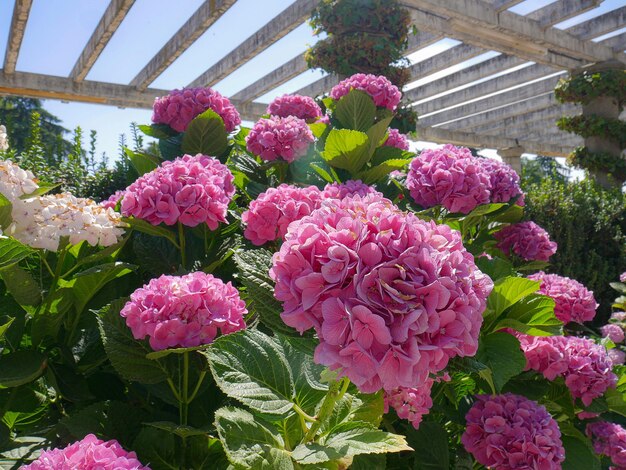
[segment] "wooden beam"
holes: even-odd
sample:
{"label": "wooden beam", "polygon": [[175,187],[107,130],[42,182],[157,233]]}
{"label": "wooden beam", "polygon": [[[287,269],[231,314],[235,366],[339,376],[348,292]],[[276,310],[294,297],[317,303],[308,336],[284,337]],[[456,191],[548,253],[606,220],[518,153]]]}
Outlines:
{"label": "wooden beam", "polygon": [[626,23],[626,6],[610,11],[604,14],[591,19],[585,22],[574,26],[568,29],[567,32],[585,41],[595,38],[622,28]]}
{"label": "wooden beam", "polygon": [[616,51],[624,51],[626,48],[626,33],[623,33],[601,41],[601,44],[605,45],[611,48]]}
{"label": "wooden beam", "polygon": [[231,97],[234,99],[244,102],[250,101],[281,85],[296,76],[304,72],[308,69],[304,56],[300,54],[276,69],[262,77]]}
{"label": "wooden beam", "polygon": [[524,17],[538,21],[540,25],[544,28],[566,20],[590,10],[598,6],[602,0],[559,0],[534,11]]}
{"label": "wooden beam", "polygon": [[492,5],[497,11],[501,11],[506,10],[520,3],[525,0],[491,0]]}
{"label": "wooden beam", "polygon": [[70,78],[77,82],[83,81],[87,75],[133,5],[135,0],[111,0],[108,6],[73,68],[70,74]]}
{"label": "wooden beam", "polygon": [[579,146],[584,145],[584,139],[579,136],[562,132],[553,132],[537,131],[535,132],[521,134],[513,137],[523,143],[528,141],[547,142],[559,142],[560,145],[565,145],[570,146],[573,148]]}
{"label": "wooden beam", "polygon": [[5,56],[3,69],[5,74],[11,74],[15,72],[16,65],[31,7],[33,0],[15,0],[13,12]]}
{"label": "wooden beam", "polygon": [[542,122],[542,125],[547,125],[544,123],[552,121],[554,123],[558,117],[566,115],[573,115],[580,112],[580,106],[568,104],[554,106],[504,118],[500,120],[478,125],[472,128],[472,132],[488,135],[492,134],[507,135],[508,130],[522,127],[534,122]]}
{"label": "wooden beam", "polygon": [[218,82],[262,51],[286,35],[300,25],[309,17],[311,12],[318,5],[318,0],[297,0],[288,7],[223,58],[204,72],[188,86],[193,87],[211,86]]}
{"label": "wooden beam", "polygon": [[129,84],[140,90],[144,90],[159,76],[181,55],[212,25],[234,4],[236,0],[206,0],[169,40],[140,72],[133,79]]}
{"label": "wooden beam", "polygon": [[479,47],[468,44],[461,43],[450,48],[438,54],[413,65],[409,68],[411,81],[436,73],[475,57],[487,51]]}

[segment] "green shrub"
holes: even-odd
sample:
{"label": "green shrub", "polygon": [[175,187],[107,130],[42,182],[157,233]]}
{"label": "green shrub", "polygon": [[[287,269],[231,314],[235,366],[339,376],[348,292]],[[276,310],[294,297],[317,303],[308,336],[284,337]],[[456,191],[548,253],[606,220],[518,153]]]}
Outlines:
{"label": "green shrub", "polygon": [[618,279],[621,272],[626,271],[626,196],[618,190],[609,191],[603,190],[590,180],[564,183],[549,178],[538,184],[533,184],[527,188],[526,211],[527,218],[536,222],[550,233],[551,238],[558,243],[558,251],[551,259],[552,264],[548,270],[578,280],[594,291],[595,296],[600,305],[595,323],[599,324],[606,323],[614,296],[609,283]]}

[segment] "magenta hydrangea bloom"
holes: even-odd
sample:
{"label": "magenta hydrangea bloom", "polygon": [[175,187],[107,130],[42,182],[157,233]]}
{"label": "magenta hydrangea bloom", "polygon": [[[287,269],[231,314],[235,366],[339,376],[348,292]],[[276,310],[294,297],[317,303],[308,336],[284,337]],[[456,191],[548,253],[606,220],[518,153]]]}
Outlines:
{"label": "magenta hydrangea bloom", "polygon": [[322,199],[342,199],[345,197],[350,197],[357,196],[364,197],[370,194],[382,197],[382,193],[375,190],[374,187],[368,185],[359,180],[349,180],[343,183],[337,183],[327,184],[322,192]]}
{"label": "magenta hydrangea bloom", "polygon": [[487,395],[478,395],[474,404],[466,415],[467,427],[461,439],[466,450],[471,453],[478,462],[488,468],[503,470],[515,469],[560,470],[565,457],[565,453],[561,439],[561,434],[557,423],[543,406],[522,396],[507,393],[502,395],[491,396]]}
{"label": "magenta hydrangea bloom", "polygon": [[524,194],[520,186],[520,178],[516,171],[509,165],[503,162],[488,158],[478,158],[477,161],[484,169],[489,176],[490,180],[490,202],[495,203],[505,203],[519,196],[516,202],[517,205],[524,206]]}
{"label": "magenta hydrangea bloom", "polygon": [[428,378],[425,382],[416,387],[401,387],[391,391],[385,391],[384,396],[384,411],[388,414],[390,407],[395,410],[399,418],[407,420],[412,424],[415,429],[418,429],[424,415],[428,414],[433,404],[431,396],[431,392],[434,381],[432,378]]}
{"label": "magenta hydrangea bloom", "polygon": [[620,343],[624,341],[625,337],[624,331],[622,327],[617,324],[612,323],[605,325],[601,328],[602,337],[607,337],[614,343]]}
{"label": "magenta hydrangea bloom", "polygon": [[626,361],[626,353],[623,351],[616,348],[615,348],[608,350],[608,355],[613,365],[620,365],[625,363]]}
{"label": "magenta hydrangea bloom", "polygon": [[526,370],[535,370],[551,381],[560,376],[565,379],[565,383],[574,398],[580,398],[587,407],[593,400],[603,395],[608,388],[614,387],[617,381],[617,377],[612,371],[612,363],[605,348],[586,338],[567,336],[538,337],[515,333],[516,337],[520,340],[521,348],[525,355],[527,361]]}
{"label": "magenta hydrangea bloom", "polygon": [[291,116],[285,118],[273,116],[268,119],[262,118],[255,124],[246,137],[247,149],[252,153],[259,156],[266,161],[272,161],[278,159],[282,159],[290,163],[305,155],[311,143],[314,143],[314,137],[310,129],[304,120]]}
{"label": "magenta hydrangea bloom", "polygon": [[179,222],[186,226],[193,227],[205,222],[211,230],[217,229],[219,222],[226,222],[227,207],[235,191],[233,183],[234,177],[227,167],[214,158],[199,154],[195,156],[185,155],[172,161],[167,161],[154,170],[143,175],[127,188],[121,206],[123,216],[133,216],[147,221],[154,225],[162,223],[173,225]]}
{"label": "magenta hydrangea bloom", "polygon": [[315,352],[315,360],[346,376],[364,392],[369,393],[382,389],[391,390],[401,387],[416,387],[425,382],[430,373],[442,370],[453,356],[474,356],[486,300],[493,286],[492,281],[477,268],[472,255],[464,249],[459,233],[446,226],[420,220],[414,214],[402,212],[389,201],[376,195],[358,196],[327,200],[311,215],[289,225],[284,243],[274,256],[270,276],[276,281],[275,296],[284,305],[281,317],[285,323],[301,332],[314,327],[320,340]]}
{"label": "magenta hydrangea bloom", "polygon": [[532,221],[527,221],[509,225],[494,233],[494,236],[498,242],[496,246],[506,254],[509,255],[514,254],[525,260],[532,261],[532,260],[547,261],[557,250],[557,243],[550,240],[549,235],[545,230]]}
{"label": "magenta hydrangea bloom", "polygon": [[142,465],[134,452],[126,452],[116,440],[102,441],[92,434],[90,434],[81,440],[73,443],[64,448],[53,449],[42,452],[39,458],[28,465],[21,467],[22,470],[143,470],[150,470],[150,467]]}
{"label": "magenta hydrangea bloom", "polygon": [[587,435],[592,439],[594,449],[597,454],[605,455],[610,458],[613,464],[617,466],[616,470],[626,468],[626,429],[617,424],[601,421],[587,424],[586,431]]}
{"label": "magenta hydrangea bloom", "polygon": [[160,98],[156,98],[153,107],[152,122],[158,124],[166,124],[178,132],[184,132],[195,117],[209,109],[218,114],[224,122],[227,132],[232,132],[241,122],[240,115],[230,100],[211,88],[187,88],[181,90],[175,89],[165,96]]}
{"label": "magenta hydrangea bloom", "polygon": [[369,74],[357,73],[340,82],[331,89],[330,96],[333,100],[338,100],[349,93],[353,89],[360,90],[368,94],[373,100],[377,107],[383,107],[393,111],[397,108],[402,96],[400,90],[385,77]]}
{"label": "magenta hydrangea bloom", "polygon": [[268,106],[267,113],[273,116],[277,116],[285,118],[289,116],[294,116],[309,122],[317,121],[323,114],[321,109],[314,99],[308,96],[296,95],[291,95],[285,94],[274,99]]}
{"label": "magenta hydrangea bloom", "polygon": [[415,158],[411,161],[407,178],[407,186],[416,203],[426,208],[441,205],[451,212],[469,213],[478,205],[488,203],[490,198],[490,181],[489,176],[467,148],[453,146],[448,144],[438,148],[424,150]]}
{"label": "magenta hydrangea bloom", "polygon": [[118,202],[124,197],[125,191],[126,190],[118,190],[107,199],[100,202],[100,205],[104,207],[105,208],[115,209],[115,206],[116,208]]}
{"label": "magenta hydrangea bloom", "polygon": [[230,282],[224,284],[221,280],[203,272],[194,272],[180,277],[176,276],[162,275],[135,291],[119,314],[126,319],[126,324],[131,330],[135,339],[144,339],[147,335],[151,346],[155,351],[174,347],[192,347],[211,343],[219,333],[228,334],[246,328],[244,316],[247,312],[246,307],[237,290]]}
{"label": "magenta hydrangea bloom", "polygon": [[406,135],[402,134],[398,130],[393,128],[388,128],[388,135],[387,139],[383,143],[384,146],[394,147],[405,151],[409,151],[410,147],[409,141]]}
{"label": "magenta hydrangea bloom", "polygon": [[626,283],[626,272],[623,272],[620,276],[619,278],[621,283]]}
{"label": "magenta hydrangea bloom", "polygon": [[586,289],[584,285],[575,280],[565,277],[553,274],[546,274],[543,270],[529,276],[529,279],[540,282],[540,289],[536,292],[550,297],[555,301],[555,314],[557,318],[566,324],[570,322],[583,323],[594,319],[598,305],[593,295],[593,292]]}
{"label": "magenta hydrangea bloom", "polygon": [[302,188],[285,184],[282,184],[276,188],[270,188],[265,192],[260,194],[255,200],[250,203],[249,209],[242,214],[242,220],[245,225],[244,236],[254,244],[258,246],[270,241],[283,238],[287,232],[287,228],[292,221],[299,220],[320,206],[322,199],[322,193],[316,186],[311,186]]}

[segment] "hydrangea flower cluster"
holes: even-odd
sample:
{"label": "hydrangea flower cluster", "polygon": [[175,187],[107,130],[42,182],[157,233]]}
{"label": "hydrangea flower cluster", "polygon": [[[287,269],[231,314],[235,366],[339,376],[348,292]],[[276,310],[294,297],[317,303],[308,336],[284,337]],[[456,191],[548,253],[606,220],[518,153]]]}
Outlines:
{"label": "hydrangea flower cluster", "polygon": [[142,465],[134,452],[126,452],[116,440],[102,441],[92,434],[90,434],[81,440],[73,443],[64,448],[51,449],[43,452],[38,459],[28,465],[20,467],[24,470],[72,470],[76,469],[85,470],[150,470],[150,467]]}
{"label": "hydrangea flower cluster", "polygon": [[415,387],[427,381],[429,374],[442,370],[453,356],[474,356],[487,297],[493,286],[492,281],[477,268],[472,255],[463,248],[460,234],[446,226],[420,220],[413,214],[403,213],[389,201],[375,195],[327,200],[309,216],[290,224],[280,251],[274,255],[270,276],[276,281],[275,296],[283,305],[281,317],[285,323],[301,332],[314,327],[320,340],[315,352],[315,360],[348,377],[362,392],[369,393],[382,389],[391,390],[401,387]]}
{"label": "hydrangea flower cluster", "polygon": [[314,141],[314,135],[304,120],[293,116],[284,117],[272,116],[268,119],[262,118],[255,124],[246,137],[247,150],[254,154],[260,156],[263,160],[270,161],[281,159],[290,163],[305,155],[309,147]]}
{"label": "hydrangea flower cluster", "polygon": [[424,415],[428,414],[433,404],[431,396],[431,392],[434,381],[430,376],[425,382],[416,387],[401,387],[384,393],[384,411],[388,414],[390,407],[395,410],[399,418],[407,420],[412,424],[415,429],[418,429]]}
{"label": "hydrangea flower cluster", "polygon": [[267,113],[271,115],[285,118],[289,116],[294,116],[308,122],[313,122],[319,119],[323,114],[321,109],[314,99],[308,96],[296,95],[291,95],[285,94],[274,99],[268,106]]}
{"label": "hydrangea flower cluster", "polygon": [[26,194],[29,194],[39,188],[33,173],[27,170],[24,170],[10,160],[0,160],[0,193],[6,197],[11,202]]}
{"label": "hydrangea flower cluster", "polygon": [[612,319],[619,322],[625,322],[626,320],[626,311],[616,311],[618,312],[613,312],[611,315],[611,319]]}
{"label": "hydrangea flower cluster", "polygon": [[100,202],[100,205],[106,208],[116,209],[115,208],[122,198],[123,198],[125,194],[125,190],[118,190],[107,199]]}
{"label": "hydrangea flower cluster", "polygon": [[626,361],[626,353],[623,351],[616,348],[615,348],[608,350],[608,355],[613,365],[620,365],[625,363]]}
{"label": "hydrangea flower cluster", "polygon": [[121,206],[123,216],[133,216],[147,221],[154,225],[162,223],[173,225],[179,222],[186,226],[193,227],[205,222],[211,230],[217,229],[219,222],[225,222],[228,205],[234,193],[233,176],[227,167],[214,158],[199,154],[195,156],[185,155],[172,161],[167,161],[154,170],[143,175],[126,189]]}
{"label": "hydrangea flower cluster", "polygon": [[500,470],[519,469],[525,468],[530,469],[555,470],[559,469],[566,456],[561,439],[561,434],[557,423],[543,406],[522,396],[507,393],[498,396],[480,395],[476,397],[476,401],[466,416],[467,427],[461,439],[465,449],[473,455],[478,462],[486,467]]}
{"label": "hydrangea flower cluster", "polygon": [[382,193],[376,191],[373,187],[366,184],[359,180],[349,180],[343,183],[330,183],[325,186],[322,192],[322,199],[342,199],[345,197],[350,197],[357,196],[364,197],[370,194],[378,196],[382,198]]}
{"label": "hydrangea flower cluster", "polygon": [[166,124],[178,132],[184,132],[193,119],[210,108],[222,118],[227,132],[231,132],[242,122],[239,113],[229,100],[218,92],[210,88],[188,88],[180,90],[173,90],[167,96],[154,99],[152,122],[158,124]]}
{"label": "hydrangea flower cluster", "polygon": [[115,244],[124,233],[124,225],[119,214],[113,210],[102,207],[90,199],[78,198],[68,193],[39,196],[23,200],[17,199],[13,201],[12,214],[13,222],[5,232],[21,242],[35,248],[40,248],[52,251],[58,250],[61,237],[69,237],[70,244],[76,244],[85,241],[91,245],[109,246]]}
{"label": "hydrangea flower cluster", "polygon": [[620,325],[613,323],[605,325],[601,328],[601,332],[603,337],[608,337],[612,342],[617,344],[623,342],[625,338],[625,334],[623,329]]}
{"label": "hydrangea flower cluster", "polygon": [[386,77],[369,74],[357,73],[340,82],[331,89],[330,96],[333,100],[338,100],[349,93],[353,89],[360,90],[368,94],[373,100],[377,107],[383,107],[393,111],[396,109],[401,99],[401,93],[399,89],[389,81]]}
{"label": "hydrangea flower cluster", "polygon": [[537,293],[548,296],[555,300],[555,314],[557,318],[566,324],[570,322],[583,323],[594,319],[598,305],[593,295],[593,292],[586,289],[584,285],[575,280],[565,277],[553,274],[546,274],[543,270],[529,276],[529,279],[540,282],[540,288]]}
{"label": "hydrangea flower cluster", "polygon": [[619,425],[607,422],[599,421],[587,425],[586,430],[587,435],[592,439],[594,450],[597,454],[605,455],[611,459],[612,463],[620,469],[626,468],[626,429]]}
{"label": "hydrangea flower cluster", "polygon": [[509,225],[494,233],[494,236],[498,242],[496,246],[506,254],[509,255],[514,254],[523,259],[530,261],[534,260],[547,261],[557,250],[557,243],[550,240],[549,235],[545,230],[535,223],[531,221],[526,221]]}
{"label": "hydrangea flower cluster", "polygon": [[626,272],[623,272],[620,276],[619,278],[621,283],[626,283]]}
{"label": "hydrangea flower cluster", "polygon": [[440,148],[423,150],[418,156],[411,161],[407,181],[407,186],[416,203],[426,208],[442,205],[450,212],[470,213],[477,205],[489,203],[491,183],[489,177],[468,149],[447,144]]}
{"label": "hydrangea flower cluster", "polygon": [[615,386],[617,379],[616,375],[612,372],[612,363],[605,348],[588,339],[571,336],[536,337],[515,333],[520,342],[527,361],[526,370],[532,369],[539,372],[547,379],[551,381],[560,376],[564,377],[565,383],[574,398],[580,398],[587,407],[596,398],[602,396],[607,389]]}
{"label": "hydrangea flower cluster", "polygon": [[405,151],[409,151],[410,147],[409,141],[407,137],[396,129],[392,128],[388,128],[388,136],[383,145],[397,148]]}
{"label": "hydrangea flower cluster", "polygon": [[260,194],[255,200],[250,203],[249,209],[242,214],[242,220],[245,225],[244,236],[254,244],[258,246],[278,238],[282,239],[287,232],[287,228],[291,222],[298,220],[308,215],[320,205],[322,200],[322,193],[316,186],[311,186],[302,188],[286,184],[282,184],[276,188],[270,188],[265,192]]}
{"label": "hydrangea flower cluster", "polygon": [[8,142],[8,136],[6,131],[6,127],[4,125],[0,125],[0,151],[4,151],[8,150],[9,147]]}
{"label": "hydrangea flower cluster", "polygon": [[524,194],[520,186],[520,178],[516,171],[509,165],[503,162],[488,158],[479,158],[478,161],[490,178],[490,202],[495,203],[505,203],[519,196],[516,202],[517,205],[524,206]]}
{"label": "hydrangea flower cluster", "polygon": [[219,333],[228,334],[246,328],[244,316],[247,312],[246,307],[237,290],[230,282],[224,284],[221,280],[203,272],[194,272],[180,277],[164,275],[154,279],[134,292],[119,314],[126,319],[126,324],[130,328],[135,339],[144,339],[147,335],[151,346],[155,351],[174,347],[192,347],[211,343]]}

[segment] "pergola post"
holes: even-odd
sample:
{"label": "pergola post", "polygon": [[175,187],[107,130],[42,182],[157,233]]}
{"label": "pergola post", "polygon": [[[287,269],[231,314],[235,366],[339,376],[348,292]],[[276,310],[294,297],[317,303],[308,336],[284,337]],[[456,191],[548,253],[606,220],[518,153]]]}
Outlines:
{"label": "pergola post", "polygon": [[521,177],[522,170],[521,157],[525,150],[523,147],[518,145],[518,146],[503,149],[499,149],[498,153],[501,157],[504,163],[510,165]]}

